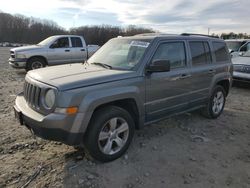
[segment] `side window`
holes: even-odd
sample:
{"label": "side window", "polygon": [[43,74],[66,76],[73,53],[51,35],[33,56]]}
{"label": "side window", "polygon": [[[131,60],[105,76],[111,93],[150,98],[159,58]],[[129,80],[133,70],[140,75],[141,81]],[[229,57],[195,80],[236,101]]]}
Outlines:
{"label": "side window", "polygon": [[71,37],[72,48],[73,47],[83,47],[83,45],[81,39],[78,37]]}
{"label": "side window", "polygon": [[160,44],[155,53],[153,57],[152,61],[157,60],[166,60],[170,61],[170,67],[171,69],[176,68],[178,68],[186,66],[186,58],[185,47],[184,42],[170,42],[166,43]]}
{"label": "side window", "polygon": [[[241,47],[240,51],[241,53],[240,54],[241,56],[250,57],[250,43],[246,43],[245,45]],[[246,49],[243,51],[242,48]]]}
{"label": "side window", "polygon": [[239,51],[242,52],[246,52],[247,51],[247,47],[248,46],[245,45],[241,46]]}
{"label": "side window", "polygon": [[213,42],[213,46],[216,59],[216,62],[221,62],[229,60],[228,53],[226,49],[226,47],[225,43],[221,42]]}
{"label": "side window", "polygon": [[240,48],[240,52],[245,52],[250,51],[250,43],[247,43]]}
{"label": "side window", "polygon": [[53,48],[68,48],[69,46],[69,41],[68,37],[62,37],[64,38],[60,38],[55,41],[51,46]]}
{"label": "side window", "polygon": [[250,51],[250,43],[247,43],[247,51]]}
{"label": "side window", "polygon": [[212,56],[210,48],[208,42],[204,42],[204,44],[203,42],[205,50],[207,62],[211,63],[212,61]]}
{"label": "side window", "polygon": [[190,42],[190,49],[192,58],[192,62],[193,66],[205,64],[212,62],[211,53],[209,46],[210,45],[206,42],[202,42],[202,41],[200,42]]}

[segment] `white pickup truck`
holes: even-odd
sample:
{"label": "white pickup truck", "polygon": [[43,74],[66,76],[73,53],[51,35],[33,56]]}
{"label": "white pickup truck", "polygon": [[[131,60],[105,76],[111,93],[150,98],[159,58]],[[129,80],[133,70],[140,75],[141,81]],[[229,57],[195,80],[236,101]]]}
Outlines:
{"label": "white pickup truck", "polygon": [[12,67],[17,68],[23,68],[27,71],[40,68],[47,66],[54,65],[74,63],[84,62],[86,60],[92,55],[99,49],[99,45],[86,45],[84,38],[82,36],[70,35],[55,35],[57,36],[52,36],[46,39],[35,45],[14,48],[10,50],[10,54],[9,63]]}

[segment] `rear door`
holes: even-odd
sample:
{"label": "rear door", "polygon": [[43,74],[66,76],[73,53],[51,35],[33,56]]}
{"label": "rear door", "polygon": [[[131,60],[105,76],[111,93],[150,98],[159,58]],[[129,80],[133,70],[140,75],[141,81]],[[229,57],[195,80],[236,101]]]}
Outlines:
{"label": "rear door", "polygon": [[53,44],[51,44],[49,49],[48,50],[48,63],[52,65],[68,63],[71,63],[72,52],[70,48],[69,38],[67,37],[60,37],[62,38],[58,38]]}
{"label": "rear door", "polygon": [[191,57],[192,67],[191,72],[192,78],[190,79],[192,91],[192,95],[189,96],[190,106],[191,107],[204,104],[204,103],[207,98],[209,94],[210,84],[211,86],[212,79],[216,72],[216,70],[213,64],[212,63],[212,55],[210,46],[208,41],[189,41],[189,48]]}
{"label": "rear door", "polygon": [[85,42],[83,45],[82,39],[79,37],[70,37],[71,42],[72,46],[71,51],[72,49],[72,62],[84,62],[87,58],[87,53],[86,46]]}
{"label": "rear door", "polygon": [[186,41],[172,41],[170,42],[166,41],[159,44],[150,62],[152,62],[155,60],[166,60],[170,61],[170,72],[154,72],[146,76],[146,104],[145,108],[146,112],[146,121],[148,122],[156,120],[163,118],[168,115],[182,111],[187,110],[188,102],[187,98],[191,92],[190,79],[191,79],[189,66],[187,62],[186,45]]}

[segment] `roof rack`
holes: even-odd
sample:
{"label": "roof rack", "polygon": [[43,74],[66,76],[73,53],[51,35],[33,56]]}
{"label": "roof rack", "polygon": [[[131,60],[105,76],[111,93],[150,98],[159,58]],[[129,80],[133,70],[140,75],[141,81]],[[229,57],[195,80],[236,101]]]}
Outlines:
{"label": "roof rack", "polygon": [[187,33],[183,33],[180,35],[185,36],[202,36],[206,37],[219,38],[218,36],[207,35],[201,34]]}
{"label": "roof rack", "polygon": [[153,33],[147,33],[137,34],[133,36],[159,36],[172,35],[177,35],[175,34],[170,34],[164,33],[157,32]]}

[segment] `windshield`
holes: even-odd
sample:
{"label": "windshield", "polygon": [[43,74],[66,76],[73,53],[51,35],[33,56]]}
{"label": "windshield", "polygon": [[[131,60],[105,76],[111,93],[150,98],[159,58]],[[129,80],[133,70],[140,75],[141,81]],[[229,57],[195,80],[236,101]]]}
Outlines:
{"label": "windshield", "polygon": [[109,66],[113,69],[122,69],[129,70],[136,66],[144,54],[145,50],[146,50],[150,43],[150,40],[142,39],[133,39],[115,38],[117,39],[113,39],[108,42],[95,53],[88,61],[88,63],[99,64],[103,64],[107,66]]}
{"label": "windshield", "polygon": [[236,52],[240,50],[238,49],[246,42],[234,41],[226,41],[226,42],[228,49],[229,49]]}
{"label": "windshield", "polygon": [[50,44],[55,38],[54,36],[47,38],[42,41],[36,45],[41,45],[42,46]]}

